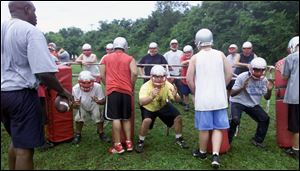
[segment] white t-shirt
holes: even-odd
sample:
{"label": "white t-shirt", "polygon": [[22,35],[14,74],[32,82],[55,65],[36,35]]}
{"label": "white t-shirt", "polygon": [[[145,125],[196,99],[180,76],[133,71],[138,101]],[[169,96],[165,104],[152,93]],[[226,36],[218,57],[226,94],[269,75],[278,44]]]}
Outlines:
{"label": "white t-shirt", "polygon": [[81,96],[81,108],[82,106],[84,110],[88,111],[92,111],[94,107],[94,105],[97,105],[95,101],[92,100],[92,97],[96,96],[100,100],[101,100],[106,97],[105,96],[102,89],[101,85],[98,83],[94,82],[94,85],[91,91],[89,92],[84,92],[84,91],[80,89],[79,83],[77,83],[74,87],[73,85],[72,94],[73,95],[75,100],[79,100]]}
{"label": "white t-shirt", "polygon": [[[89,71],[93,74],[99,74],[99,72],[98,65],[83,65],[83,70],[85,70]],[[89,57],[83,54],[82,54],[78,57],[82,57],[82,60],[85,62],[92,62],[95,58],[97,59],[96,55],[95,54],[91,54]],[[97,61],[94,63],[97,64]]]}
{"label": "white t-shirt", "polygon": [[202,50],[195,55],[196,58],[195,63],[196,72],[195,77],[195,111],[208,111],[215,110],[224,109],[228,107],[226,86],[224,68],[223,60],[222,56],[223,52],[213,49],[208,50]]}
{"label": "white t-shirt", "polygon": [[[180,50],[173,51],[171,50],[167,52],[163,55],[167,61],[169,65],[178,65],[182,64],[180,62],[180,58],[183,54],[184,53]],[[178,76],[180,75],[180,71],[181,67],[171,67],[174,69],[169,73],[172,75]]]}
{"label": "white t-shirt", "polygon": [[235,64],[235,60],[238,54],[236,53],[232,54],[229,54],[226,58],[231,65],[232,67],[232,73],[234,73],[236,67],[234,66]]}

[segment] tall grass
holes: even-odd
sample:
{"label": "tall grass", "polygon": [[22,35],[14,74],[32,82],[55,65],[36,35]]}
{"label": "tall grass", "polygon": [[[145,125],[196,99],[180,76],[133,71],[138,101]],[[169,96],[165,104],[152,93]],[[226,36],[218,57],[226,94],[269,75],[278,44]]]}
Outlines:
{"label": "tall grass", "polygon": [[[113,155],[108,153],[109,144],[100,141],[96,133],[96,125],[91,121],[87,122],[84,126],[82,134],[82,142],[78,145],[72,145],[69,143],[62,143],[47,151],[43,152],[36,150],[34,157],[35,169],[42,170],[52,169],[65,170],[98,170],[109,169],[113,170],[162,169],[171,170],[175,169],[186,170],[190,170],[211,169],[210,163],[210,157],[206,160],[202,161],[191,156],[192,149],[197,147],[198,141],[198,132],[194,127],[194,114],[192,110],[184,113],[183,106],[175,104],[181,113],[183,118],[183,135],[190,148],[186,150],[182,149],[175,145],[175,137],[174,128],[170,129],[169,137],[166,134],[166,127],[158,118],[155,123],[154,127],[147,135],[145,141],[145,149],[144,153],[139,153],[133,152],[120,155]],[[225,154],[221,155],[221,169],[236,170],[240,169],[259,170],[263,169],[278,170],[299,170],[299,162],[285,155],[277,145],[276,140],[275,115],[275,100],[273,94],[270,105],[270,110],[269,115],[271,118],[268,132],[264,142],[268,147],[263,150],[253,146],[249,140],[255,134],[256,124],[248,115],[244,114],[242,116],[239,136],[233,140],[230,150]],[[1,123],[1,170],[8,169],[7,151],[10,141],[9,137]],[[137,142],[141,121],[140,111],[137,103],[138,92],[143,80],[138,80],[135,90],[135,125],[134,142]],[[105,132],[111,136],[111,124],[109,121],[105,128]],[[80,66],[73,66],[73,73],[78,73],[80,70]],[[264,100],[261,106],[265,107],[266,103]],[[77,82],[75,77],[72,84]]]}

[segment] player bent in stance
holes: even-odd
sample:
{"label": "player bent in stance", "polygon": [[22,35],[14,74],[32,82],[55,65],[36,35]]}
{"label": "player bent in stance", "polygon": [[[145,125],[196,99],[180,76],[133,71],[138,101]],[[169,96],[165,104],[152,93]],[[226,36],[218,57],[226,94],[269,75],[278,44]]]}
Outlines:
{"label": "player bent in stance", "polygon": [[273,81],[268,81],[265,77],[265,72],[267,65],[266,61],[262,57],[257,57],[251,61],[249,71],[241,73],[237,78],[233,87],[232,88],[230,100],[231,104],[231,114],[232,118],[230,122],[229,135],[228,133],[230,145],[232,141],[236,131],[236,127],[239,125],[242,113],[243,112],[247,113],[257,124],[256,132],[254,136],[251,140],[251,143],[257,147],[264,148],[266,144],[263,144],[268,129],[270,118],[260,105],[261,98],[263,95],[266,100],[270,100],[272,90],[274,86]]}
{"label": "player bent in stance", "polygon": [[72,142],[73,144],[77,144],[80,143],[81,139],[81,132],[85,121],[86,121],[88,114],[91,114],[91,117],[95,122],[97,126],[97,132],[99,135],[100,140],[104,141],[105,142],[110,143],[111,141],[104,133],[103,126],[104,122],[104,118],[100,111],[100,106],[98,105],[104,105],[105,103],[105,96],[103,92],[102,88],[100,84],[95,82],[95,79],[90,71],[81,71],[78,78],[78,82],[74,87],[73,85],[72,96],[73,94],[75,100],[73,104],[73,108],[77,108],[78,110],[77,109],[74,121],[75,120],[76,129],[74,138]]}
{"label": "player bent in stance", "polygon": [[143,152],[144,146],[145,137],[149,129],[152,129],[155,121],[156,117],[159,117],[169,128],[175,125],[176,140],[176,144],[183,148],[188,148],[188,146],[185,142],[182,136],[182,120],[179,112],[169,101],[180,100],[180,97],[175,87],[170,83],[166,79],[166,72],[164,68],[160,65],[156,65],[151,69],[150,76],[151,74],[151,79],[142,85],[139,94],[139,101],[141,110],[142,118],[142,123],[139,134],[139,138],[138,142],[135,147],[136,152],[140,153]]}

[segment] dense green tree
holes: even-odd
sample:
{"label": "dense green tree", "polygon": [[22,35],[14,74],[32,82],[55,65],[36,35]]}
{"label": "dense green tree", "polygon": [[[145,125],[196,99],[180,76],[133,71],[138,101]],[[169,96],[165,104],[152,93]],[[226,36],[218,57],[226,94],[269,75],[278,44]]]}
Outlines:
{"label": "dense green tree", "polygon": [[138,60],[146,54],[149,43],[154,41],[158,43],[159,47],[159,52],[163,54],[168,49],[170,40],[175,38],[179,41],[181,49],[185,45],[189,44],[195,47],[194,42],[194,37],[197,31],[202,28],[208,28],[213,32],[214,38],[214,47],[227,53],[227,47],[233,43],[237,44],[240,48],[244,41],[252,41],[255,53],[262,57],[266,58],[269,65],[274,65],[276,61],[286,55],[286,49],[289,39],[299,34],[299,1],[203,1],[201,5],[191,7],[186,3],[178,1],[157,1],[155,9],[148,18],[137,19],[136,21],[121,19],[110,22],[104,21],[99,21],[98,30],[90,31],[85,33],[78,28],[73,27],[61,29],[58,33],[49,32],[45,34],[49,42],[52,41],[65,48],[70,52],[78,55],[81,51],[81,46],[86,42],[91,44],[99,59],[105,54],[104,48],[106,44],[112,42],[115,37],[122,36],[126,38],[130,47],[128,53],[132,55]]}

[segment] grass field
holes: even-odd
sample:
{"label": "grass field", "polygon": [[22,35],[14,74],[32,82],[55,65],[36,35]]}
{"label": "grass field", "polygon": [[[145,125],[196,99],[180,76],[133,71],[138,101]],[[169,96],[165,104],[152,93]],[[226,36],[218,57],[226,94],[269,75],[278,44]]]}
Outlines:
{"label": "grass field", "polygon": [[[46,170],[50,169],[57,170],[133,170],[141,169],[150,170],[174,170],[194,170],[211,169],[210,162],[211,154],[207,160],[202,161],[192,157],[191,152],[193,148],[197,147],[198,141],[198,132],[194,127],[194,113],[191,109],[189,112],[184,112],[183,106],[175,104],[182,114],[183,120],[183,135],[190,147],[188,150],[181,149],[175,145],[175,136],[174,129],[170,129],[169,137],[166,134],[166,126],[157,118],[154,127],[148,134],[145,141],[145,152],[140,154],[133,152],[120,155],[112,155],[108,153],[109,144],[100,141],[96,133],[96,128],[94,123],[90,121],[84,126],[82,134],[82,142],[78,145],[71,145],[71,143],[62,143],[47,151],[43,152],[36,150],[34,157],[35,169],[42,170]],[[271,101],[269,116],[271,117],[269,129],[265,141],[267,148],[263,150],[253,146],[249,140],[254,135],[256,128],[256,123],[247,115],[242,116],[240,131],[239,136],[235,138],[229,151],[225,154],[221,155],[221,169],[232,170],[299,170],[299,162],[285,155],[277,145],[276,140],[275,117],[275,103],[273,94]],[[1,123],[1,170],[8,169],[7,151],[10,139]],[[136,101],[135,105],[134,142],[137,140],[141,121],[140,111]],[[105,132],[111,136],[111,124],[109,121],[105,128]],[[138,91],[143,81],[138,79],[135,91],[137,97]],[[75,66],[72,73],[78,73],[80,69],[79,66]],[[265,107],[266,102],[264,100],[262,106]],[[76,79],[72,82],[75,83]]]}

